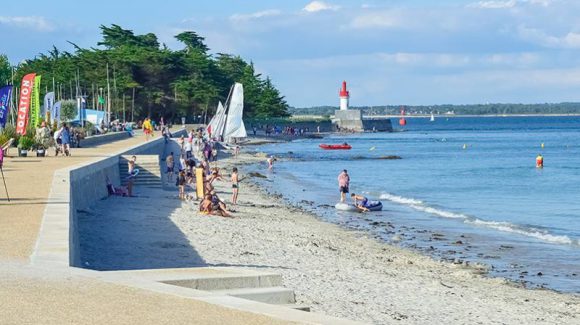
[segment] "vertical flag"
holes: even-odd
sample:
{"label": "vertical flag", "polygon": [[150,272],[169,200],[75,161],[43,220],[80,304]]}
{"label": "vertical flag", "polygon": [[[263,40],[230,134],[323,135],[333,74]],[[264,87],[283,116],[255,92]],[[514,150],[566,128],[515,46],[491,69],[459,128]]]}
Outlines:
{"label": "vertical flag", "polygon": [[53,119],[53,121],[58,122],[56,123],[60,122],[60,115],[61,105],[61,101],[58,101],[53,105],[51,114]]}
{"label": "vertical flag", "polygon": [[12,85],[8,85],[1,88],[0,89],[0,128],[4,128],[7,121],[8,116],[9,112],[9,107],[11,99],[12,90],[13,86]]}
{"label": "vertical flag", "polygon": [[32,126],[35,128],[40,124],[40,86],[41,76],[36,76],[34,80],[34,84],[32,92],[30,113],[31,117],[30,116]]}
{"label": "vertical flag", "polygon": [[55,101],[55,94],[54,92],[50,92],[45,95],[44,100],[44,104],[43,109],[45,118],[47,122],[51,122],[49,116],[51,116],[53,112],[52,109],[53,106]]}
{"label": "vertical flag", "polygon": [[16,128],[16,132],[21,135],[25,135],[28,122],[30,101],[30,97],[32,94],[32,89],[34,85],[35,73],[31,73],[24,76],[22,80],[20,92],[20,98],[18,104],[18,115]]}

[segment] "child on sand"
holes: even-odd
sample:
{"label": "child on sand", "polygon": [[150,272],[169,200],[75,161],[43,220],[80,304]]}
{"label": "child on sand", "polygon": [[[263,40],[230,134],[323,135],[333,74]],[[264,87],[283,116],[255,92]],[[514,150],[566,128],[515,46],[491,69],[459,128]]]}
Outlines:
{"label": "child on sand", "polygon": [[186,199],[185,198],[185,192],[186,178],[185,171],[183,170],[179,172],[178,180],[179,192],[179,198],[182,200]]}
{"label": "child on sand", "polygon": [[237,204],[237,200],[239,187],[239,182],[238,169],[235,167],[234,166],[231,177],[232,187],[232,205],[236,205]]}
{"label": "child on sand", "polygon": [[269,170],[272,170],[273,168],[273,162],[277,161],[277,159],[273,156],[271,156],[271,157],[267,159],[268,167]]}

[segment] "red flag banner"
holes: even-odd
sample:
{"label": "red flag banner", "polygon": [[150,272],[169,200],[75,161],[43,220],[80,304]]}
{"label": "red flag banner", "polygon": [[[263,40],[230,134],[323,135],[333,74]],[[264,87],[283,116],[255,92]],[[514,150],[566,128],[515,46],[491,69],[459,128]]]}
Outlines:
{"label": "red flag banner", "polygon": [[21,85],[20,96],[18,104],[18,116],[17,120],[16,131],[18,134],[25,135],[28,122],[30,101],[35,78],[36,74],[32,73],[24,76]]}

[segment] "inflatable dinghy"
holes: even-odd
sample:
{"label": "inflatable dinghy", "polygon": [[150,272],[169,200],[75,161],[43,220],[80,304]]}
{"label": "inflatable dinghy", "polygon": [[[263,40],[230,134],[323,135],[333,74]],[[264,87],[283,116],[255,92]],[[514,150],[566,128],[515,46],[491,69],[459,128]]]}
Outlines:
{"label": "inflatable dinghy", "polygon": [[381,211],[383,206],[381,202],[379,201],[369,201],[366,206],[370,211]]}
{"label": "inflatable dinghy", "polygon": [[356,211],[358,210],[354,205],[343,202],[340,202],[335,205],[335,207],[336,209],[342,211]]}

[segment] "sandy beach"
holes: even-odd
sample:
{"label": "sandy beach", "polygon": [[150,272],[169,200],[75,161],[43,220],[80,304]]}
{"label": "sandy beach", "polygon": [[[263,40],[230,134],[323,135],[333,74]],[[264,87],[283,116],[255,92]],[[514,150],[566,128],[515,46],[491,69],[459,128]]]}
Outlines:
{"label": "sandy beach", "polygon": [[[574,324],[580,322],[580,297],[546,290],[529,290],[514,285],[503,279],[485,277],[485,268],[438,262],[428,257],[379,242],[363,233],[346,229],[321,221],[315,216],[284,204],[280,198],[269,195],[250,180],[241,183],[239,202],[233,219],[198,214],[198,202],[183,202],[177,199],[177,189],[172,186],[161,189],[136,189],[140,197],[131,199],[114,197],[101,201],[82,216],[83,233],[82,238],[83,262],[91,268],[112,270],[175,267],[210,266],[231,266],[276,272],[283,275],[284,286],[296,290],[298,303],[312,306],[313,312],[371,323],[383,324],[388,323],[421,324],[431,323],[470,324]],[[223,159],[218,163],[226,176],[234,165],[239,167],[242,178],[246,174],[243,165],[263,161],[263,156],[243,152],[240,157]],[[231,183],[217,181],[215,185],[221,198],[229,203],[231,192]]]}

